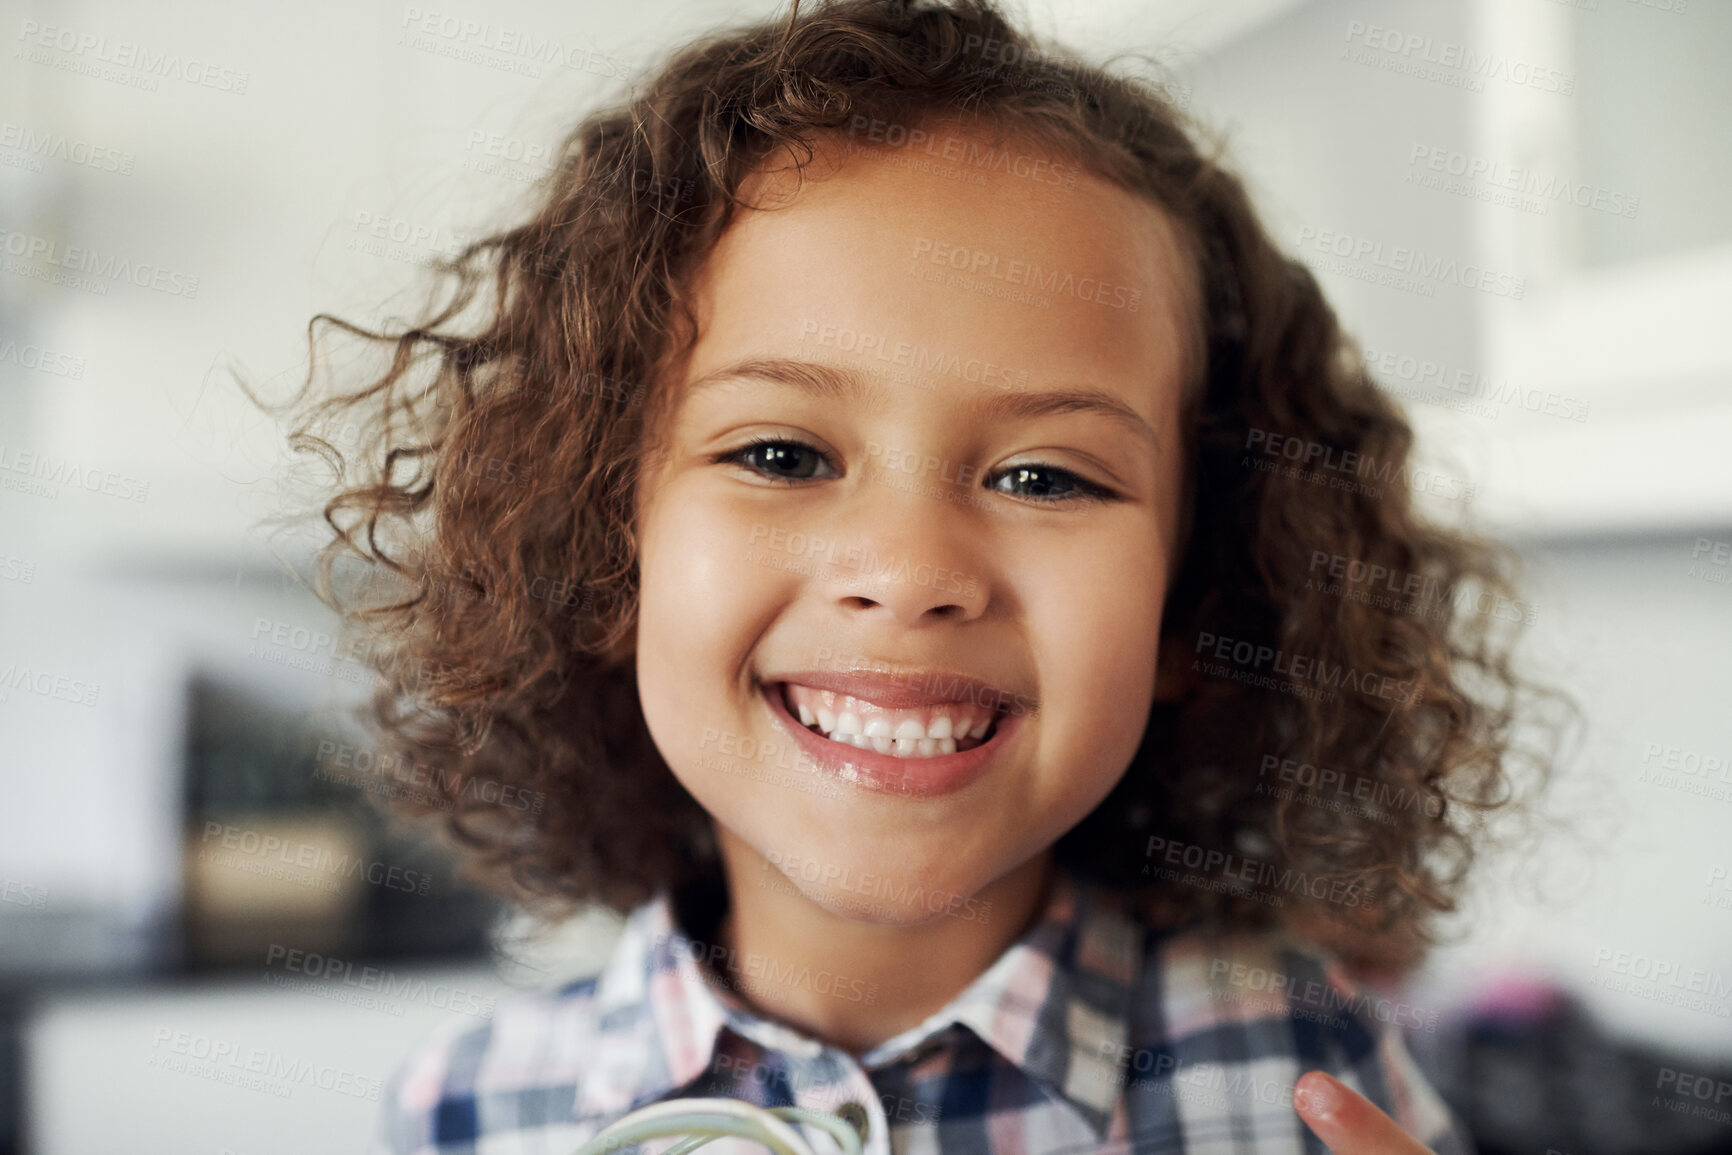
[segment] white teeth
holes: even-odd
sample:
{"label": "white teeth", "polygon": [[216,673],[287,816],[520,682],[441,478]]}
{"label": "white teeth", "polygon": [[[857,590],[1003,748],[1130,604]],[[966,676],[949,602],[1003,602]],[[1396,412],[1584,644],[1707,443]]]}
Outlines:
{"label": "white teeth", "polygon": [[[926,758],[957,753],[959,743],[972,737],[976,743],[984,740],[996,718],[975,719],[967,714],[957,717],[945,712],[933,712],[924,728],[918,718],[886,716],[875,708],[864,710],[857,707],[834,712],[813,698],[828,700],[832,695],[813,695],[804,701],[788,703],[801,724],[837,742],[901,758]],[[837,697],[854,703],[838,693]]]}
{"label": "white teeth", "polygon": [[826,734],[832,740],[862,749],[870,749],[880,754],[893,754],[898,757],[929,757],[957,753],[957,740],[953,738],[894,738],[884,735],[868,736],[860,732],[839,728]]}

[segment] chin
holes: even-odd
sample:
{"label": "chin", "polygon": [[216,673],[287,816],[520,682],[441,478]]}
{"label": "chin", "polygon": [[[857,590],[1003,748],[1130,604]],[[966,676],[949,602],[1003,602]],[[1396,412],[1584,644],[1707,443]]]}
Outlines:
{"label": "chin", "polygon": [[[977,896],[998,877],[990,868],[969,869],[951,859],[941,866],[921,867],[920,854],[894,851],[857,857],[836,852],[834,843],[818,842],[806,849],[805,858],[794,851],[760,851],[765,857],[763,884],[787,897],[797,894],[838,919],[875,925],[918,926],[947,916],[983,922],[992,903]],[[935,853],[951,858],[941,847]]]}

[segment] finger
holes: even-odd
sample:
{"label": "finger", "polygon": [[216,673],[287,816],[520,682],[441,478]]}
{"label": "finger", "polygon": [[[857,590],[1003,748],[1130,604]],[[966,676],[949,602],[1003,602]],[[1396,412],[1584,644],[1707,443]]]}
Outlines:
{"label": "finger", "polygon": [[1294,1104],[1301,1118],[1335,1155],[1430,1155],[1428,1149],[1407,1134],[1386,1114],[1365,1098],[1322,1071],[1310,1071],[1295,1083]]}

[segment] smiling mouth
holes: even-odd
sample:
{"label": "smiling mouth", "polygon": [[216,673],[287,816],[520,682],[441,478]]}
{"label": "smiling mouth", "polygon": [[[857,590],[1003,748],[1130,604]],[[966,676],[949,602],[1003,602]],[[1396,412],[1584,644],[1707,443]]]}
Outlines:
{"label": "smiling mouth", "polygon": [[814,733],[833,742],[894,757],[915,760],[954,754],[981,746],[996,734],[999,711],[970,702],[941,702],[918,707],[891,709],[842,693],[783,682],[774,687],[790,715]]}

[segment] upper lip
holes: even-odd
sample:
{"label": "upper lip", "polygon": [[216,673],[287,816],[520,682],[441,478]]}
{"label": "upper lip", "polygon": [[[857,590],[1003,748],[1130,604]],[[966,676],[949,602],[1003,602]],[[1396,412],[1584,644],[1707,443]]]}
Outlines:
{"label": "upper lip", "polygon": [[780,674],[764,678],[766,684],[789,683],[845,694],[887,709],[914,708],[966,701],[1003,712],[1024,701],[1024,695],[1013,693],[984,680],[951,671],[916,669],[856,669],[848,671],[803,671]]}

